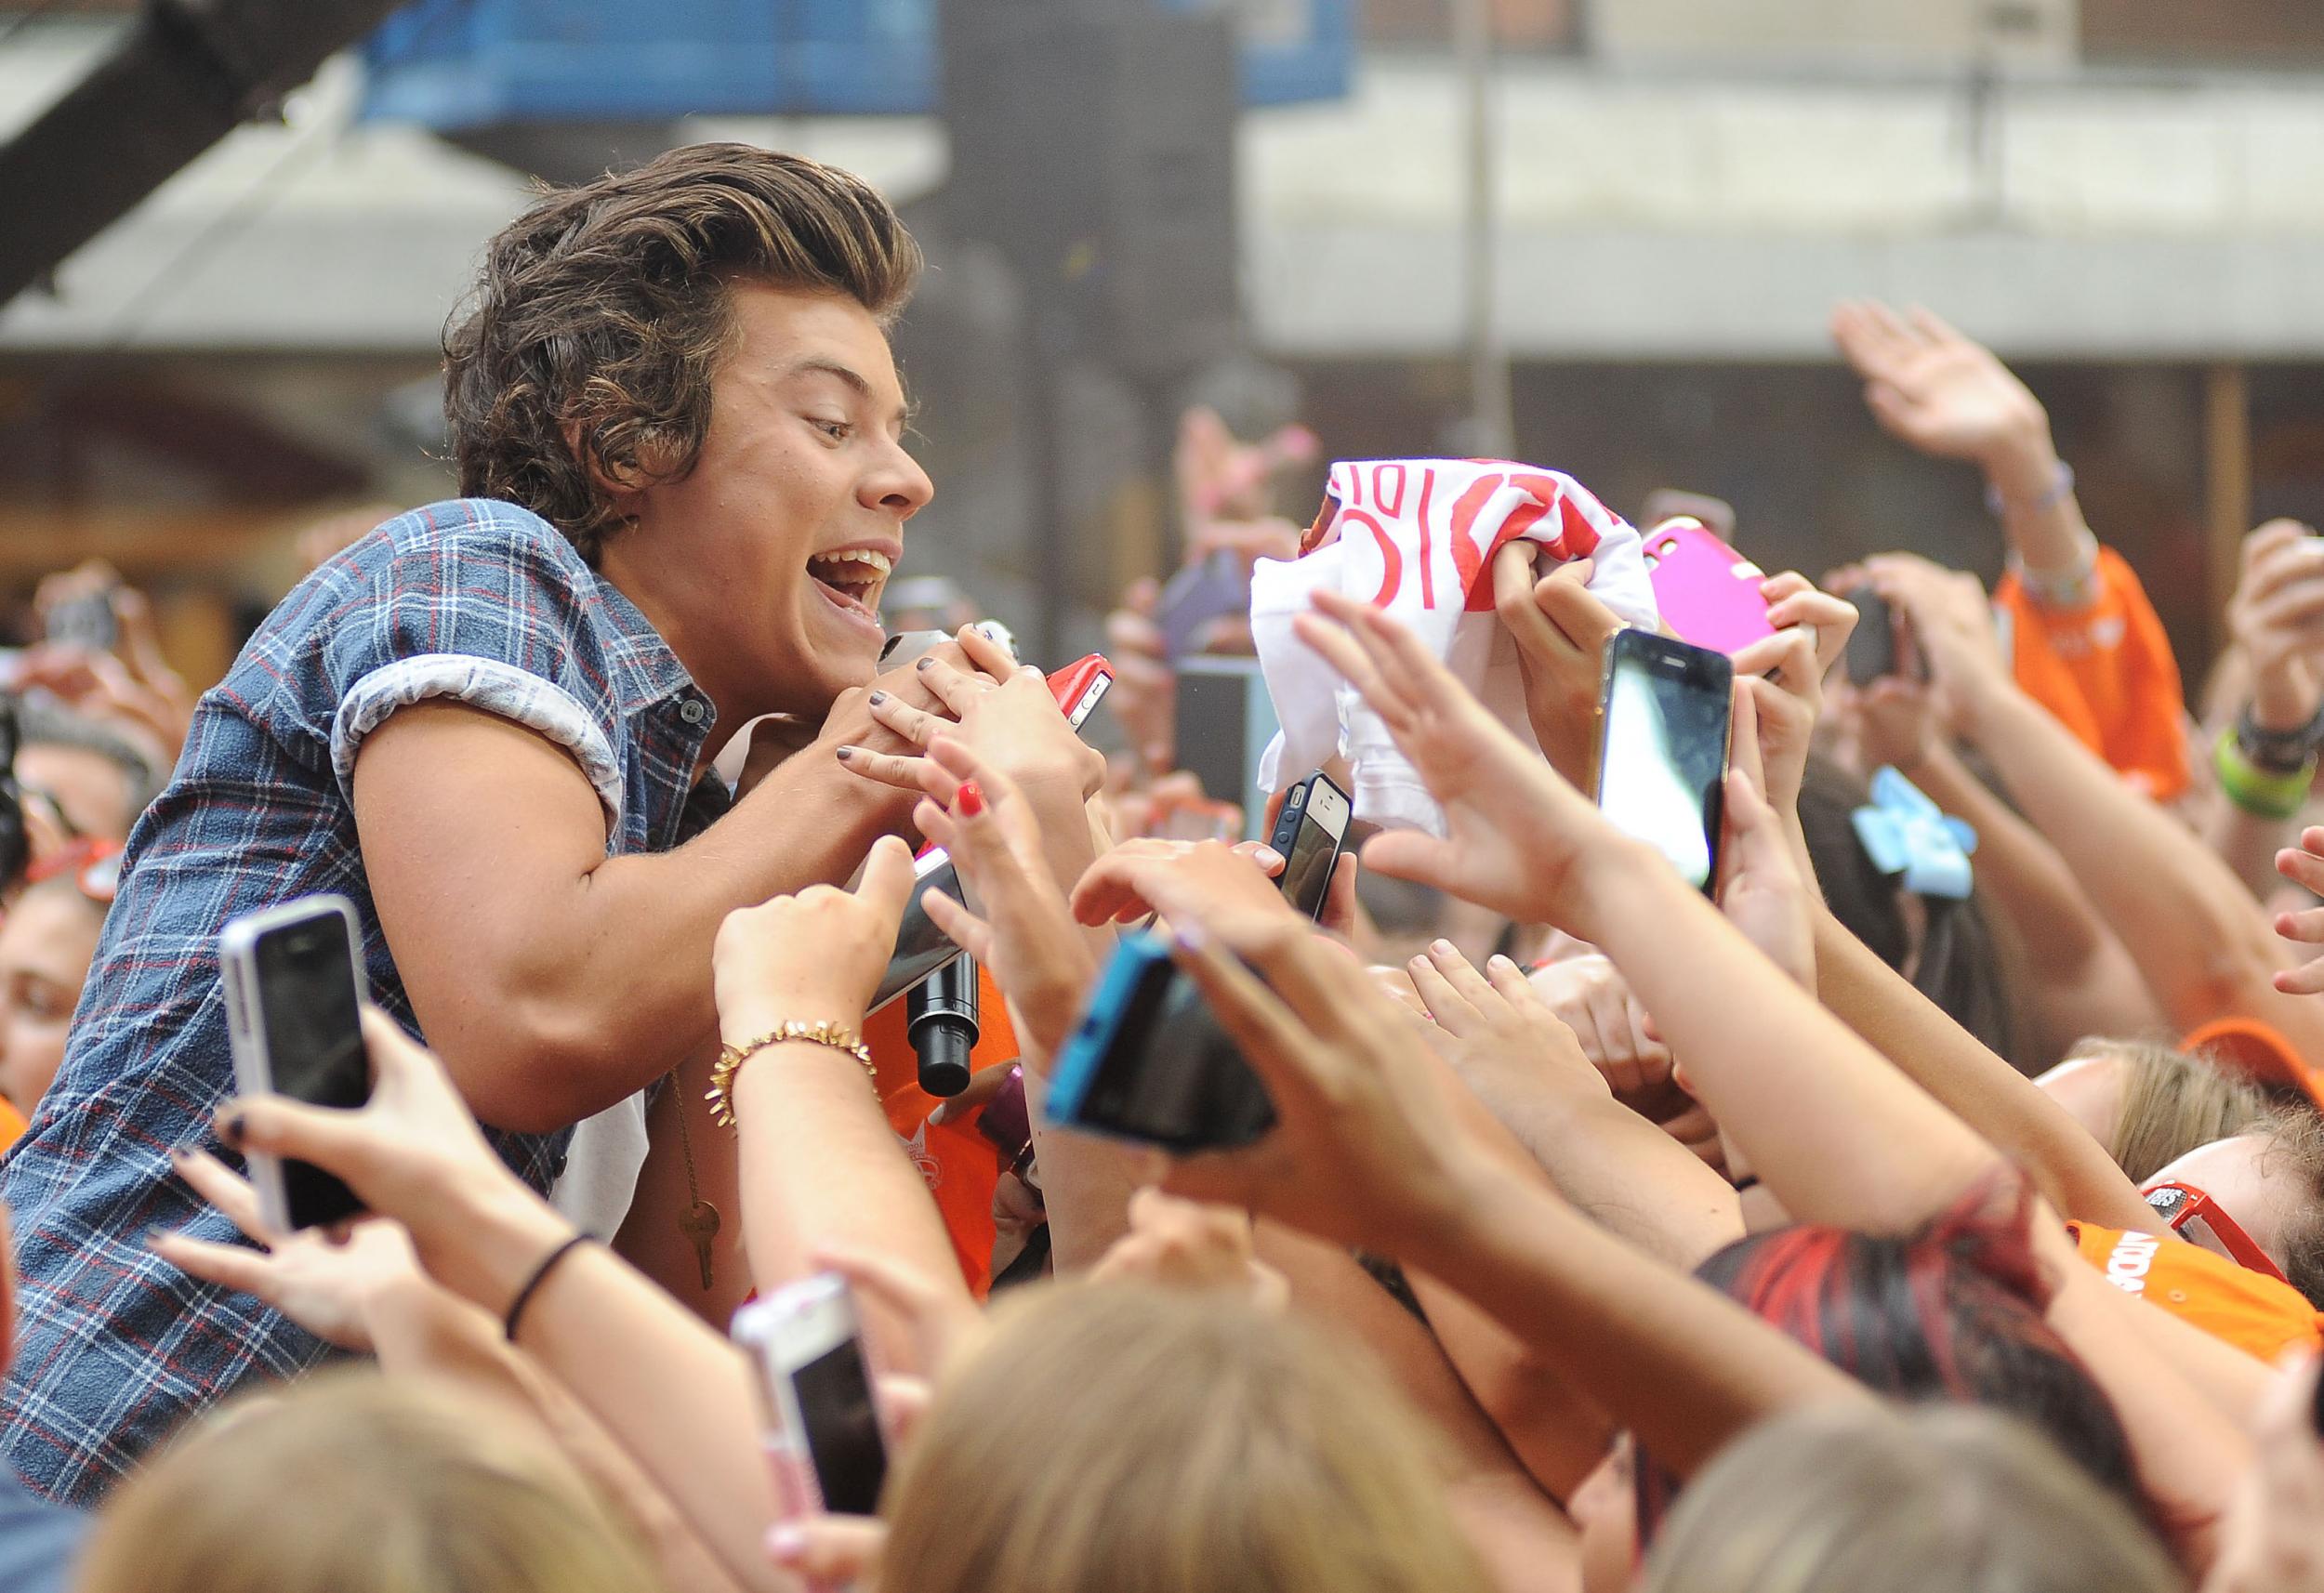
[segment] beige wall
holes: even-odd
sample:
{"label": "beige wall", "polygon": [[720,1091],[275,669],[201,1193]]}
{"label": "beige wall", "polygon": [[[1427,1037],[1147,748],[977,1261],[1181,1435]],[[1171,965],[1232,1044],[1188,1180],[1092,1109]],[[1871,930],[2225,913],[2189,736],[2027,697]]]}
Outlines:
{"label": "beige wall", "polygon": [[1589,27],[1594,45],[1608,59],[1712,58],[1730,62],[1891,62],[1904,66],[1938,66],[1973,60],[1990,48],[2008,60],[2064,64],[2075,57],[2077,0],[1592,0]]}

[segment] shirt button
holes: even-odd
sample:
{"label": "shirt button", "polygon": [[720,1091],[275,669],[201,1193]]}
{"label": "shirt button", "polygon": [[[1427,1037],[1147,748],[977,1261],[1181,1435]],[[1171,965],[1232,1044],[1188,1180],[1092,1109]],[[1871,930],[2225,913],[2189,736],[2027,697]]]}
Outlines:
{"label": "shirt button", "polygon": [[701,701],[694,699],[684,700],[680,708],[680,716],[688,725],[697,725],[703,722],[707,713],[706,707]]}

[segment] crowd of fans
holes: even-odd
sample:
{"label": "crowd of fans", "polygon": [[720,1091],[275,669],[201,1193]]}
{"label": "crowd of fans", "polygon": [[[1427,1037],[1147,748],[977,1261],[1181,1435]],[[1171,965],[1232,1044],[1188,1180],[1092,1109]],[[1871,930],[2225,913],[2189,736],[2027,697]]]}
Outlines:
{"label": "crowd of fans", "polygon": [[[878,618],[907,521],[927,500],[887,339],[918,255],[875,192],[811,161],[707,144],[546,199],[499,236],[447,338],[447,406],[464,496],[318,540],[314,569],[198,704],[163,661],[144,599],[95,566],[49,582],[39,612],[110,610],[105,636],[52,639],[14,658],[0,953],[0,1586],[99,1593],[490,1593],[868,1586],[897,1593],[1644,1588],[1680,1593],[2323,1591],[2324,827],[2304,828],[2324,735],[2324,539],[2285,521],[2252,532],[2199,720],[2136,573],[2085,523],[2039,400],[1988,351],[1926,312],[1842,305],[1832,330],[1882,428],[1932,460],[1981,470],[2011,554],[2000,586],[1900,552],[1761,587],[1776,634],[1738,656],[1718,879],[1699,891],[1590,798],[1603,658],[1625,622],[1545,547],[1497,545],[1464,595],[1514,646],[1526,723],[1506,724],[1400,619],[1327,591],[1293,625],[1426,783],[1442,825],[1358,828],[1314,921],[1284,900],[1274,849],[1220,830],[1220,802],[1183,771],[1164,586],[1140,582],[1107,625],[1119,751],[1092,751],[1034,670],[977,625],[891,668]],[[1251,1145],[1172,1155],[1054,1125],[1039,1104],[1120,933],[1150,922],[1267,1090],[1274,1123]],[[236,1090],[222,1017],[216,936],[231,916],[324,890],[356,903],[372,1097],[353,1111]],[[730,1316],[747,1298],[825,1272],[853,1290],[892,1462],[876,1517],[807,1508]],[[948,849],[960,887],[925,904],[996,990],[969,1092],[937,1101],[872,1011],[925,841]],[[1279,489],[1329,444],[1295,428],[1245,442],[1204,410],[1184,418],[1177,482],[1189,567],[1300,556]],[[368,1215],[285,1232],[248,1179],[250,1153],[308,1161],[346,1181]],[[1974,836],[1967,886],[1867,838],[1898,780]],[[1894,667],[1864,679],[1842,665],[1866,591],[1894,616]],[[1022,1091],[1029,1144],[977,1127]],[[1248,652],[1251,629],[1229,612],[1195,646]]]}

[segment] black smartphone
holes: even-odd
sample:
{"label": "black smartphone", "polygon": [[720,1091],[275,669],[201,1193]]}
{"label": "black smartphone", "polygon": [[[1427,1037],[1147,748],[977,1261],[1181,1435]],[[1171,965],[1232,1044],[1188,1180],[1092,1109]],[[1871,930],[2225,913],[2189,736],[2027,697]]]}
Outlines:
{"label": "black smartphone", "polygon": [[[1053,1066],[1046,1110],[1050,1122],[1182,1152],[1244,1146],[1265,1135],[1276,1119],[1263,1085],[1193,983],[1174,964],[1168,941],[1150,933],[1124,937]],[[1311,919],[1321,912],[1352,813],[1352,800],[1320,770],[1288,790],[1271,844],[1287,862],[1278,882],[1291,906]]]}
{"label": "black smartphone", "polygon": [[1169,942],[1155,934],[1136,934],[1121,940],[1053,1067],[1045,1110],[1051,1123],[1182,1152],[1248,1145],[1264,1135],[1274,1123],[1274,1112],[1263,1086],[1199,994],[1171,960]]}
{"label": "black smartphone", "polygon": [[1278,881],[1284,895],[1295,909],[1311,919],[1321,916],[1337,860],[1346,836],[1352,808],[1350,796],[1320,770],[1287,790],[1269,845],[1287,861]]}
{"label": "black smartphone", "polygon": [[[351,903],[335,894],[305,898],[231,920],[220,934],[220,959],[238,1086],[244,1094],[278,1093],[309,1104],[345,1109],[362,1107],[371,1096],[371,1073],[360,1022],[362,982],[357,922]],[[325,1225],[360,1214],[365,1207],[343,1181],[310,1164],[253,1152],[246,1158],[264,1218],[278,1232]]]}
{"label": "black smartphone", "polygon": [[1844,658],[1849,681],[1859,686],[1899,674],[1895,623],[1890,604],[1875,588],[1863,585],[1846,593],[1846,599],[1858,611],[1858,624],[1847,641]]}
{"label": "black smartphone", "polygon": [[1723,786],[1730,744],[1733,670],[1727,654],[1631,627],[1617,633],[1606,648],[1600,725],[1598,804],[1617,826],[1659,849],[1689,882],[1708,893],[1714,891],[1723,812]]}

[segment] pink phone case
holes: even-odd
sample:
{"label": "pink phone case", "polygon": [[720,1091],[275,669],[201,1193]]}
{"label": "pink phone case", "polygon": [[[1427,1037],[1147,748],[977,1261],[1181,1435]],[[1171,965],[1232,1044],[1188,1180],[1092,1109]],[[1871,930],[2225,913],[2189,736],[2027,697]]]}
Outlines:
{"label": "pink phone case", "polygon": [[1666,626],[1683,640],[1732,654],[1752,642],[1776,633],[1766,617],[1767,602],[1759,590],[1764,573],[1693,518],[1675,516],[1644,533],[1644,547],[1651,583]]}

